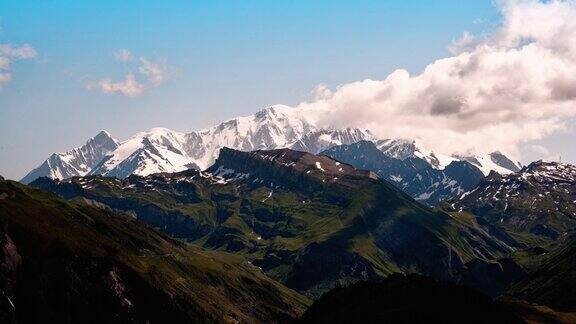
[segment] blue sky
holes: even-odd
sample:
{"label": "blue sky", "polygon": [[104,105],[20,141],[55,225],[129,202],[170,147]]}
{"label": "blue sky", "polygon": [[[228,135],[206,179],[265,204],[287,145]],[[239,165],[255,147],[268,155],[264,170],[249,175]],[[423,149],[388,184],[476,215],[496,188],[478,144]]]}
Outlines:
{"label": "blue sky", "polygon": [[[0,43],[18,45],[29,44],[39,53],[35,59],[13,62],[11,81],[6,83],[0,93],[0,175],[18,179],[52,153],[79,145],[103,128],[119,139],[124,139],[138,131],[160,126],[182,131],[198,129],[237,115],[251,114],[263,107],[278,103],[293,105],[309,98],[314,85],[324,83],[331,87],[365,78],[382,79],[398,67],[417,74],[430,62],[449,55],[447,46],[465,32],[486,33],[498,23],[499,13],[490,1],[155,1],[0,1]],[[166,81],[136,97],[105,94],[86,86],[104,78],[120,79],[132,68],[114,59],[114,53],[121,49],[127,49],[136,56],[165,64],[172,71]]]}

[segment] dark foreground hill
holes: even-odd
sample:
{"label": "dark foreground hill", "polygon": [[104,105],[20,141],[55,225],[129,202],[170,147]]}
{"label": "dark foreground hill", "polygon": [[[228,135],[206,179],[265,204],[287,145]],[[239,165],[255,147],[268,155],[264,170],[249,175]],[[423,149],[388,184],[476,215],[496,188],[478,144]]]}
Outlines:
{"label": "dark foreground hill", "polygon": [[473,290],[449,283],[439,282],[416,275],[410,275],[406,276],[397,274],[388,277],[380,282],[363,282],[344,287],[336,288],[324,295],[308,309],[298,323],[363,323],[367,324],[372,323],[523,323],[523,320],[515,315],[503,305],[497,303],[488,297]]}
{"label": "dark foreground hill", "polygon": [[129,322],[152,323],[267,323],[289,319],[302,313],[308,302],[304,297],[270,279],[241,257],[219,252],[206,251],[174,240],[141,223],[130,216],[115,213],[99,203],[82,199],[67,202],[51,194],[13,182],[0,180],[0,323],[122,323]]}

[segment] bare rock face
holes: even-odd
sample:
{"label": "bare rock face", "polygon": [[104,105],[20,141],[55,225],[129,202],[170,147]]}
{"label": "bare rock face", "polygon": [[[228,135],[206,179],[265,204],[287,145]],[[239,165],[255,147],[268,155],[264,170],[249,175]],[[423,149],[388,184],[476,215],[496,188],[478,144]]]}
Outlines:
{"label": "bare rock face", "polygon": [[519,165],[511,160],[500,152],[494,152],[490,154],[491,159],[494,163],[498,165],[514,172],[518,172],[521,169]]}

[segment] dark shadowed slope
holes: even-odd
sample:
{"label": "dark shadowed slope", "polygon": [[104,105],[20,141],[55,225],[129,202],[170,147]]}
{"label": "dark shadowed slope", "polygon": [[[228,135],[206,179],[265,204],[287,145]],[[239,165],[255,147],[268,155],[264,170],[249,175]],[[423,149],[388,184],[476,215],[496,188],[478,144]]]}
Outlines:
{"label": "dark shadowed slope", "polygon": [[501,305],[496,303],[488,297],[473,290],[448,283],[439,282],[416,275],[392,275],[379,282],[367,282],[357,283],[346,287],[336,288],[324,295],[309,308],[300,320],[299,323],[435,323],[522,323],[523,321]]}
{"label": "dark shadowed slope", "polygon": [[10,181],[0,181],[0,322],[41,323],[91,322],[95,323],[130,322],[172,323],[193,322],[201,323],[220,322],[268,323],[296,316],[306,307],[307,299],[271,280],[241,257],[219,252],[206,251],[174,240],[152,229],[129,216],[115,213],[99,203],[82,199],[67,202],[51,194]]}
{"label": "dark shadowed slope", "polygon": [[571,235],[564,244],[540,258],[540,264],[523,280],[512,286],[505,295],[522,299],[541,305],[545,305],[559,311],[576,312],[576,237]]}

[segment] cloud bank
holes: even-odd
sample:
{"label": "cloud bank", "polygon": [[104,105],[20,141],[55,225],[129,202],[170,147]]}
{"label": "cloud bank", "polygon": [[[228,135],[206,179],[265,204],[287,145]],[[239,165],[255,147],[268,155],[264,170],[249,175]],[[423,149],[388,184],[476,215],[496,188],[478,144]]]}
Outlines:
{"label": "cloud bank", "polygon": [[0,91],[4,84],[8,82],[12,79],[12,71],[14,62],[21,60],[31,59],[36,57],[37,53],[35,49],[31,46],[27,44],[20,46],[15,47],[10,44],[0,44]]}
{"label": "cloud bank", "polygon": [[367,80],[341,85],[332,90],[323,85],[316,87],[313,101],[301,103],[297,108],[308,111],[323,126],[367,128],[380,137],[414,138],[429,149],[446,154],[487,153],[498,149],[517,157],[519,144],[539,139],[568,127],[567,120],[576,115],[576,18],[576,1],[527,1],[501,1],[497,3],[502,16],[502,24],[488,36],[478,37],[467,33],[448,47],[453,56],[438,60],[427,66],[420,75],[411,75],[405,70],[394,71],[383,80]]}
{"label": "cloud bank", "polygon": [[129,72],[125,75],[123,80],[115,81],[111,77],[104,78],[95,83],[88,84],[88,89],[96,89],[106,94],[117,94],[132,97],[140,96],[148,90],[159,86],[166,81],[168,72],[167,66],[164,61],[154,62],[145,57],[138,57],[133,54],[127,49],[123,49],[114,53],[115,60],[127,64],[134,64],[138,65],[135,69],[141,78],[136,77],[135,72]]}

